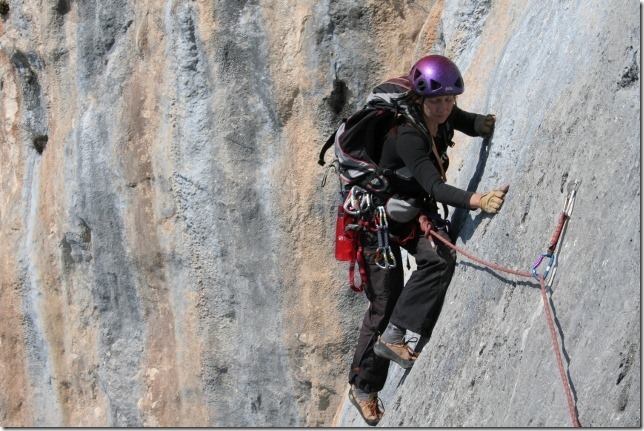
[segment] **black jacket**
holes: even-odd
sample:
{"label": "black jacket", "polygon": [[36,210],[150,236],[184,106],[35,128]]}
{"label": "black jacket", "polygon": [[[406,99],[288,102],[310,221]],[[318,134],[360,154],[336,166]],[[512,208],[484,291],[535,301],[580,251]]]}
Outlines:
{"label": "black jacket", "polygon": [[[393,192],[406,197],[414,197],[419,198],[427,196],[432,200],[456,207],[470,209],[469,202],[473,192],[462,190],[444,183],[438,168],[438,162],[434,156],[431,147],[429,137],[407,121],[403,121],[395,127],[385,140],[379,164],[380,168],[395,171],[398,175],[392,175],[390,179]],[[434,138],[443,168],[446,172],[449,165],[449,159],[447,155],[447,148],[455,145],[452,141],[454,130],[458,130],[470,136],[479,136],[474,129],[474,121],[477,114],[464,111],[454,105],[452,112],[444,124],[439,125],[438,132]]]}

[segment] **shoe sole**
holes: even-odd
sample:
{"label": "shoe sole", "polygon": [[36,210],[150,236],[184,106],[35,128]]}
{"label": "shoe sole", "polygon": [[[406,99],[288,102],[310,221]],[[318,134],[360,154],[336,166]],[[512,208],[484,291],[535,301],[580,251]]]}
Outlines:
{"label": "shoe sole", "polygon": [[400,366],[405,369],[409,369],[413,366],[415,361],[406,360],[398,355],[384,344],[379,341],[375,343],[373,349],[375,354],[385,359],[387,359],[396,363]]}
{"label": "shoe sole", "polygon": [[348,396],[350,401],[357,409],[363,419],[368,425],[373,426],[377,425],[378,424],[380,420],[379,419],[375,420],[370,420],[365,417],[360,406],[355,398],[352,393],[351,389],[349,389],[349,391]]}

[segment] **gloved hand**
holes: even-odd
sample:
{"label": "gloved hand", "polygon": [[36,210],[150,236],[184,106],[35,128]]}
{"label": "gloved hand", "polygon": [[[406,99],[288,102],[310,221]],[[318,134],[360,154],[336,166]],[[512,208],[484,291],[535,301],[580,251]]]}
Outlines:
{"label": "gloved hand", "polygon": [[474,128],[477,133],[484,138],[491,137],[494,131],[494,129],[496,118],[494,114],[483,115],[477,114],[475,118],[474,124]]}
{"label": "gloved hand", "polygon": [[505,196],[509,189],[509,185],[507,185],[502,188],[488,192],[483,195],[480,200],[480,206],[481,210],[487,213],[496,214],[500,210],[503,205]]}

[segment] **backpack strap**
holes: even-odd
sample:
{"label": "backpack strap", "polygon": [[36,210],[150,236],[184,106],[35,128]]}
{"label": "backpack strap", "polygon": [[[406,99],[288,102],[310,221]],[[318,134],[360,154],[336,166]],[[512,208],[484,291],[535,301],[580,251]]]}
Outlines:
{"label": "backpack strap", "polygon": [[446,176],[441,157],[438,153],[434,139],[430,134],[429,139],[430,141],[431,149],[436,160],[437,168],[438,166],[443,181],[447,181]]}
{"label": "backpack strap", "polygon": [[323,146],[319,155],[318,165],[323,166],[325,165],[324,156],[326,152],[333,144],[334,143],[337,131],[336,131],[329,137]]}
{"label": "backpack strap", "polygon": [[[319,155],[318,163],[320,166],[324,166],[326,162],[325,163],[324,158],[325,154],[329,148],[333,146],[336,138],[338,128],[333,133],[327,140],[323,146]],[[347,119],[348,118],[343,118],[342,123],[340,124],[342,124],[346,123]]]}

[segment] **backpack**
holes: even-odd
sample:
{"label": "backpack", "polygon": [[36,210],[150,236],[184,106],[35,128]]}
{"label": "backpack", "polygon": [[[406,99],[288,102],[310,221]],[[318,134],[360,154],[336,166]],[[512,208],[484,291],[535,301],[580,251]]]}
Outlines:
{"label": "backpack", "polygon": [[[325,166],[324,155],[332,145],[337,159],[332,163],[336,164],[341,186],[342,198],[356,201],[353,195],[356,191],[363,196],[373,195],[373,207],[380,206],[380,214],[364,213],[359,209],[355,212],[349,212],[347,205],[338,204],[338,215],[336,229],[335,258],[341,261],[350,261],[349,286],[356,292],[361,292],[368,280],[360,237],[363,230],[378,231],[379,246],[376,256],[376,264],[384,269],[396,267],[395,259],[388,244],[388,236],[383,206],[392,194],[387,177],[400,174],[378,167],[383,145],[388,133],[397,123],[401,115],[422,131],[429,135],[424,125],[405,100],[409,93],[411,86],[406,76],[387,80],[374,88],[368,98],[364,107],[349,117],[344,119],[339,127],[327,140],[321,150],[318,162],[321,166]],[[361,284],[355,285],[354,274],[356,264],[360,272]],[[370,196],[367,207],[372,208]]]}
{"label": "backpack", "polygon": [[327,150],[333,145],[338,164],[338,174],[345,191],[356,185],[385,200],[390,192],[387,177],[395,173],[378,167],[384,141],[389,132],[397,122],[400,115],[404,116],[417,127],[426,130],[425,126],[419,121],[407,103],[403,103],[403,99],[407,96],[411,87],[407,77],[399,77],[387,80],[374,88],[368,98],[363,108],[344,120],[338,128],[328,139],[323,146],[319,156],[318,164],[325,166],[324,156]]}

